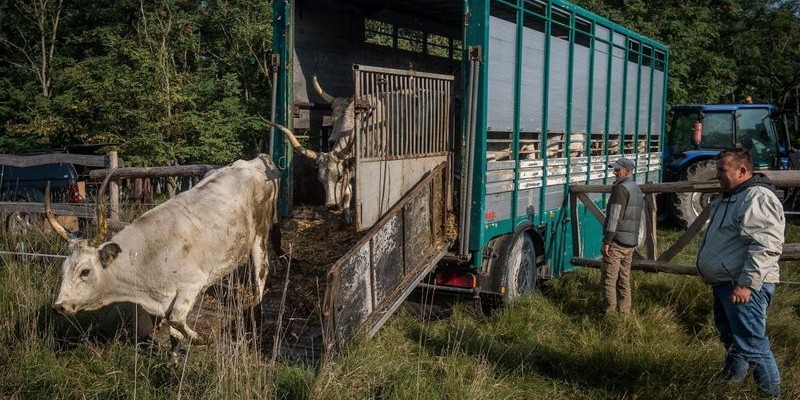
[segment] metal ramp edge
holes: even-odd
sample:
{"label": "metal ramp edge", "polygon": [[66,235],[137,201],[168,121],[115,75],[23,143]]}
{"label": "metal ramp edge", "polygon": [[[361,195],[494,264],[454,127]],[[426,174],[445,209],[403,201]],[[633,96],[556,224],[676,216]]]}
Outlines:
{"label": "metal ramp edge", "polygon": [[365,335],[369,337],[375,334],[426,275],[446,253],[453,239],[448,230],[448,202],[446,196],[448,188],[447,163],[443,162],[421,178],[367,233],[360,241],[333,265],[328,273],[322,314],[323,320],[323,339],[326,354],[341,348],[356,336]]}

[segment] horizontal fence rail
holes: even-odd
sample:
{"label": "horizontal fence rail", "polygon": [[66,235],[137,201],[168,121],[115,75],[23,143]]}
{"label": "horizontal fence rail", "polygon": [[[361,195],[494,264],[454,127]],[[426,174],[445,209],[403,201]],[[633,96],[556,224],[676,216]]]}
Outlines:
{"label": "horizontal fence rail", "polygon": [[[84,218],[91,219],[95,218],[95,203],[80,203],[76,204],[70,203],[54,203],[50,205],[55,215],[64,215],[75,216],[79,218]],[[17,213],[40,214],[44,214],[44,203],[26,202],[0,202],[0,213]]]}
{"label": "horizontal fence rail", "polygon": [[[222,166],[202,164],[198,165],[171,166],[155,167],[129,167],[117,168],[112,174],[112,178],[144,178],[188,176],[197,176],[201,177],[210,171],[221,167]],[[111,169],[99,169],[89,172],[89,178],[97,180],[105,179]]]}
{"label": "horizontal fence rail", "polygon": [[[663,272],[682,275],[698,275],[696,266],[677,264],[672,261],[704,228],[710,216],[711,207],[705,207],[692,224],[688,226],[680,237],[659,255],[657,251],[656,235],[657,225],[655,195],[659,193],[697,192],[715,193],[720,191],[719,180],[700,182],[641,183],[639,187],[645,195],[645,209],[647,216],[644,222],[646,230],[645,236],[644,255],[637,248],[632,263],[632,269],[650,272]],[[577,215],[579,202],[602,225],[606,219],[603,212],[588,195],[594,193],[610,193],[613,185],[595,185],[573,184],[569,186],[570,196],[570,210],[573,215]],[[602,260],[585,257],[581,233],[582,228],[578,222],[578,218],[572,218],[573,257],[570,262],[574,265],[596,268],[601,268]],[[765,174],[778,188],[793,188],[800,187],[800,171],[789,170],[779,171],[757,171]],[[780,261],[800,260],[800,243],[784,243]]]}
{"label": "horizontal fence rail", "polygon": [[27,167],[45,164],[58,163],[64,163],[75,164],[94,167],[104,167],[108,165],[108,157],[104,155],[86,155],[57,153],[51,154],[31,155],[25,156],[0,154],[0,165],[7,165],[17,167]]}

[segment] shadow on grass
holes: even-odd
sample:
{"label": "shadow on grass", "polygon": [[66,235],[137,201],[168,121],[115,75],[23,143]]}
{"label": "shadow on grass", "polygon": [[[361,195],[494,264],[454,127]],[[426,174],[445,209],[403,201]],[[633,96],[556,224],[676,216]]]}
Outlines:
{"label": "shadow on grass", "polygon": [[46,341],[52,336],[55,352],[69,350],[84,342],[97,343],[108,343],[116,339],[121,339],[131,341],[150,341],[153,328],[153,320],[146,312],[136,305],[131,303],[115,303],[95,311],[81,312],[73,316],[64,316],[57,313],[48,305],[40,306],[34,316],[15,322],[15,332],[18,340],[24,340],[26,336],[31,334],[41,340]]}
{"label": "shadow on grass", "polygon": [[[634,273],[632,280],[633,311],[655,308],[671,310],[677,322],[688,335],[696,335],[709,324],[712,309],[711,294],[707,287],[695,277],[687,277],[664,274]],[[542,294],[549,299],[570,317],[583,317],[588,316],[598,321],[604,317],[604,306],[599,271],[582,271],[546,283],[542,288]]]}
{"label": "shadow on grass", "polygon": [[[708,393],[723,392],[721,384],[710,383],[713,370],[700,375],[686,373],[698,369],[694,367],[687,367],[687,363],[697,365],[697,359],[685,360],[680,353],[667,352],[655,355],[647,351],[622,351],[618,344],[582,346],[571,343],[538,343],[531,337],[509,338],[487,337],[483,325],[462,327],[459,331],[460,339],[455,350],[451,335],[426,335],[422,330],[411,333],[409,338],[423,345],[427,351],[438,356],[446,357],[454,351],[483,360],[493,365],[499,375],[538,376],[557,382],[568,382],[570,387],[593,398],[672,398],[678,393],[680,398],[707,398]],[[604,321],[603,324],[623,324],[621,316],[619,321],[613,322]],[[685,382],[676,381],[676,377],[687,377]],[[616,339],[610,335],[607,340],[613,343]],[[424,340],[419,339],[421,335],[425,335]],[[572,340],[564,336],[565,341]]]}

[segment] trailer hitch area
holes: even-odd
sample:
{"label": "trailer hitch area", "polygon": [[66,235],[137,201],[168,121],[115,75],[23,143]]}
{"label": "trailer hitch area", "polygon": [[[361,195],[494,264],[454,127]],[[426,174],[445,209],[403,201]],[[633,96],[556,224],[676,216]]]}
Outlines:
{"label": "trailer hitch area", "polygon": [[497,259],[499,255],[496,253],[495,248],[500,241],[501,243],[501,240],[491,240],[484,249],[483,252],[483,259],[486,260]]}

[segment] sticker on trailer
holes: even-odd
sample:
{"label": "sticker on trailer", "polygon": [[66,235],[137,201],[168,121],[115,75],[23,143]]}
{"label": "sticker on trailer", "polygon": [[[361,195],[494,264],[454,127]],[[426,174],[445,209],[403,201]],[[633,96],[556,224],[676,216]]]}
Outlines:
{"label": "sticker on trailer", "polygon": [[541,160],[526,160],[524,161],[520,161],[520,168],[539,168],[543,166],[543,161]]}
{"label": "sticker on trailer", "polygon": [[567,158],[554,158],[552,159],[548,159],[548,166],[564,166],[568,164],[568,162]]}
{"label": "sticker on trailer", "polygon": [[542,186],[542,181],[538,179],[534,180],[526,181],[520,181],[519,184],[519,189],[526,189],[537,188]]}
{"label": "sticker on trailer", "polygon": [[522,170],[520,173],[520,179],[540,178],[543,174],[542,170]]}

